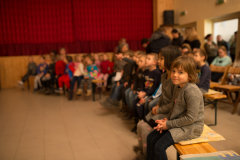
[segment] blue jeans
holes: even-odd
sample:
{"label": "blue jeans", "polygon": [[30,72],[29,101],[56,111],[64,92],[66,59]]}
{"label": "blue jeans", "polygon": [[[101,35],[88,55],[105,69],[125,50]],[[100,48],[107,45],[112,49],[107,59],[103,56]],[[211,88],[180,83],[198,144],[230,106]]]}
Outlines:
{"label": "blue jeans", "polygon": [[110,93],[110,98],[113,100],[118,100],[119,95],[123,93],[119,91],[121,91],[121,90],[124,86],[124,84],[121,84],[118,86],[117,87],[115,83],[112,87],[111,94]]}
{"label": "blue jeans", "polygon": [[173,138],[168,130],[164,130],[161,134],[159,131],[155,130],[153,130],[147,137],[147,160],[157,160],[155,159],[162,160],[168,160],[166,152],[167,148],[174,144]]}
{"label": "blue jeans", "polygon": [[126,103],[129,108],[131,108],[130,105],[130,100],[129,96],[130,92],[134,92],[130,89],[132,88],[127,88],[129,89],[126,89],[125,93],[125,97]]}
{"label": "blue jeans", "polygon": [[71,81],[70,88],[71,91],[73,91],[76,80],[77,82],[77,87],[78,89],[82,78],[84,77],[82,76],[77,76],[79,77],[74,76]]}
{"label": "blue jeans", "polygon": [[[160,97],[154,99],[148,103],[148,108],[150,112],[154,106],[156,106]],[[145,105],[145,107],[146,107],[146,106]]]}

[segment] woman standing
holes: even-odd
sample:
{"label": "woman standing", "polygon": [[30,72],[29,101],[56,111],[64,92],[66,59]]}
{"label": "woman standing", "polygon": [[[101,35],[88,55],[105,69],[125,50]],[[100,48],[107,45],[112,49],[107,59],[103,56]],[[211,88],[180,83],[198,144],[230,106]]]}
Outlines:
{"label": "woman standing", "polygon": [[194,52],[194,49],[199,49],[201,45],[200,40],[199,42],[199,37],[198,33],[197,33],[195,28],[193,27],[188,27],[190,28],[186,28],[185,33],[186,38],[184,42],[182,43],[188,43],[191,47],[191,48]]}
{"label": "woman standing", "polygon": [[211,40],[213,40],[212,35],[213,34],[209,34],[204,38],[208,41],[204,44],[204,48],[208,56],[208,59],[207,60],[209,64],[211,64],[213,60],[214,60],[217,55],[217,45]]}

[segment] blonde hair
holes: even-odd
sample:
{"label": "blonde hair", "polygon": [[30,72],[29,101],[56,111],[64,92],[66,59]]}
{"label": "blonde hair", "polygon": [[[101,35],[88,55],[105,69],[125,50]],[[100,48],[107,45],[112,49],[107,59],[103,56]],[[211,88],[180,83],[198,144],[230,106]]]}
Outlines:
{"label": "blonde hair", "polygon": [[158,61],[158,54],[156,53],[149,53],[151,54],[147,54],[153,57],[153,60]]}
{"label": "blonde hair", "polygon": [[188,27],[190,28],[186,28],[185,33],[186,39],[190,41],[190,42],[195,40],[199,40],[200,39],[198,34],[195,28],[193,27]]}
{"label": "blonde hair", "polygon": [[77,58],[81,56],[79,55],[75,55],[74,57],[74,61],[77,62]]}
{"label": "blonde hair", "polygon": [[188,73],[188,76],[192,79],[188,82],[194,83],[198,83],[199,79],[198,80],[198,75],[196,71],[196,65],[193,58],[185,55],[183,56],[181,56],[177,58],[173,61],[173,63],[171,67],[173,70],[173,68],[177,68],[181,67],[184,71]]}

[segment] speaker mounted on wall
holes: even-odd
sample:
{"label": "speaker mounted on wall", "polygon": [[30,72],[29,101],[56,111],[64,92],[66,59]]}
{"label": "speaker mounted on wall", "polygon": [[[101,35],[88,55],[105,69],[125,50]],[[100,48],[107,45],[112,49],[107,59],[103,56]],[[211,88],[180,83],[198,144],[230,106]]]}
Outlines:
{"label": "speaker mounted on wall", "polygon": [[164,18],[164,25],[174,25],[174,11],[172,10],[165,10],[163,14]]}

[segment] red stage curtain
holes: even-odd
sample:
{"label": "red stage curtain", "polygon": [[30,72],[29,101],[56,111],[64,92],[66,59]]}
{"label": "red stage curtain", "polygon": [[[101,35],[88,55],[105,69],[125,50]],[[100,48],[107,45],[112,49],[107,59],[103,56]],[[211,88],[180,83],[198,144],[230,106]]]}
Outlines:
{"label": "red stage curtain", "polygon": [[121,37],[125,37],[130,46],[131,49],[136,50],[141,49],[140,40],[144,37],[150,37],[152,30],[152,0],[77,0],[9,0],[2,0],[0,3],[0,56],[27,55],[45,54],[54,49],[56,50],[60,47],[66,47],[69,53],[112,52]]}

